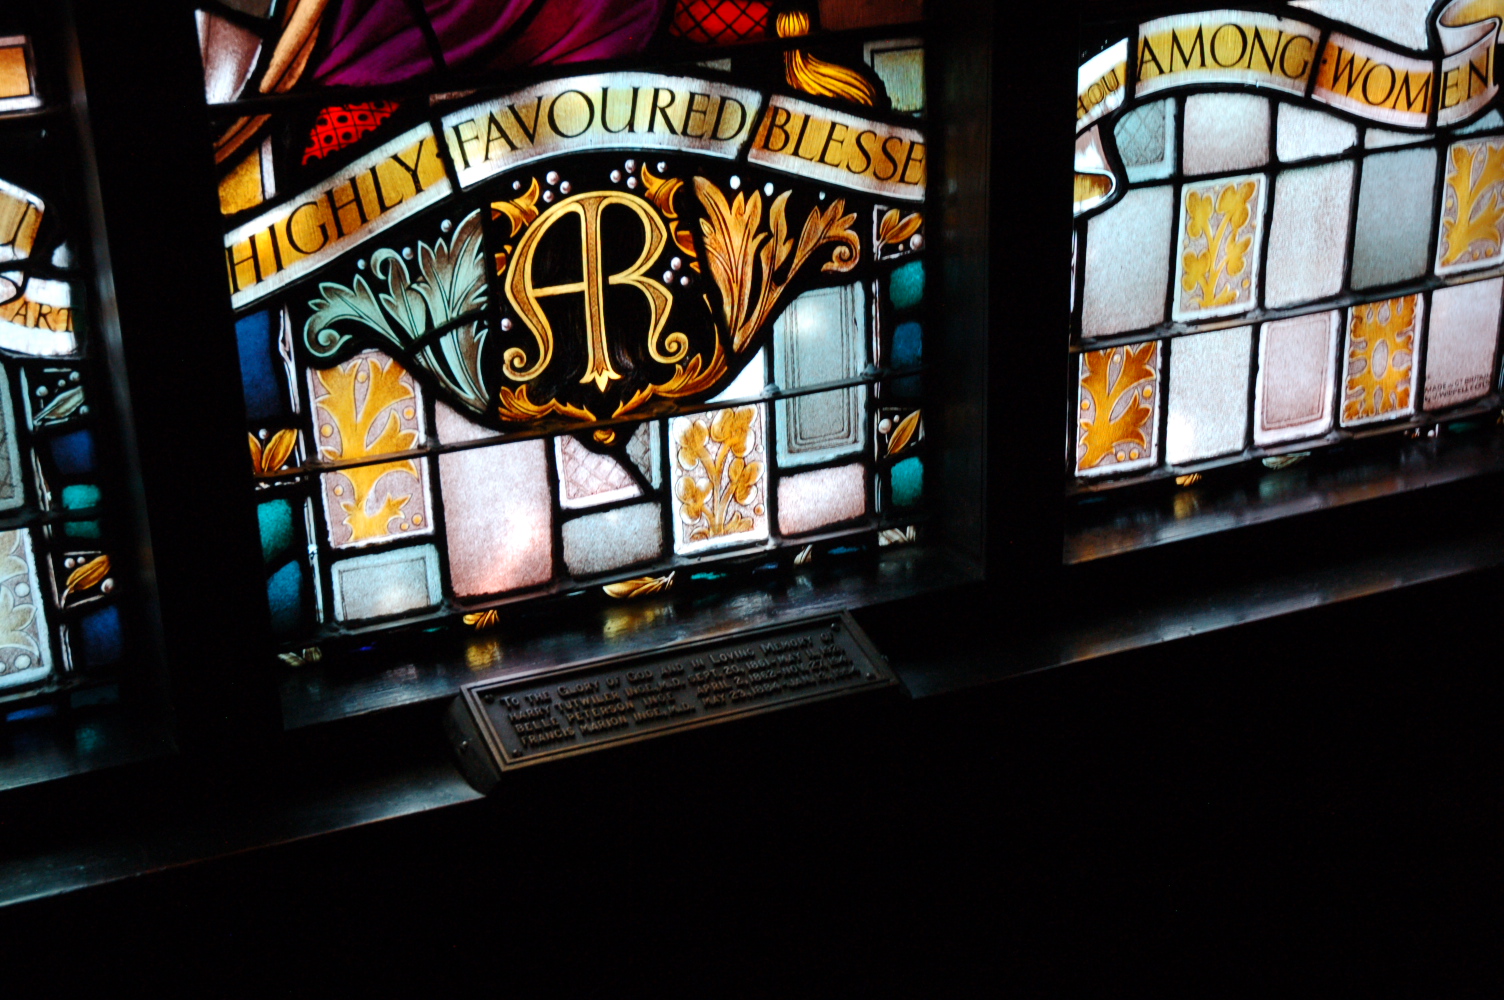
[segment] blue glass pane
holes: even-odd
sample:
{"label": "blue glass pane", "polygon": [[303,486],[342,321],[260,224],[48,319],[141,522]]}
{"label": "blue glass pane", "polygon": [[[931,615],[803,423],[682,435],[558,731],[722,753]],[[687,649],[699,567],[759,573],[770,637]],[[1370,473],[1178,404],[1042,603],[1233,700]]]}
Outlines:
{"label": "blue glass pane", "polygon": [[923,349],[922,326],[916,322],[907,322],[898,326],[894,332],[892,350],[892,362],[894,366],[903,367],[917,365],[922,361]]}
{"label": "blue glass pane", "polygon": [[84,661],[89,667],[116,663],[121,657],[121,627],[119,613],[116,608],[110,607],[92,613],[81,619],[78,625],[78,634]]}
{"label": "blue glass pane", "polygon": [[911,457],[895,464],[890,471],[890,479],[894,506],[903,507],[915,506],[922,498],[923,492],[924,465],[920,457]]}
{"label": "blue glass pane", "polygon": [[269,578],[267,586],[273,632],[279,635],[291,633],[301,627],[303,619],[304,595],[306,584],[304,569],[301,562],[293,561],[284,566]]}
{"label": "blue glass pane", "polygon": [[242,318],[236,326],[245,401],[249,420],[259,420],[273,418],[284,414],[286,407],[282,385],[281,360],[276,351],[271,312],[262,312]]}
{"label": "blue glass pane", "polygon": [[923,261],[915,261],[895,269],[890,278],[889,293],[890,300],[896,309],[907,309],[917,305],[922,301],[925,288],[925,274]]}
{"label": "blue glass pane", "polygon": [[258,517],[263,555],[265,565],[271,566],[290,558],[295,542],[295,520],[292,504],[286,500],[277,500],[258,505]]}
{"label": "blue glass pane", "polygon": [[57,437],[51,443],[52,454],[59,473],[66,475],[75,475],[86,474],[94,469],[94,444],[92,432],[86,431],[78,431]]}

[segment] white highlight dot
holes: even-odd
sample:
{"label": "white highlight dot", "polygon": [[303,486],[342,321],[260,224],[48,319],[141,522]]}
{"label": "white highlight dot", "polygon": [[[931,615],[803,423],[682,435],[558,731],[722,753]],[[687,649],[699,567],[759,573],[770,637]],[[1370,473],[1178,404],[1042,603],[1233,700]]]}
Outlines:
{"label": "white highlight dot", "polygon": [[674,271],[682,270],[683,263],[682,259],[677,256],[671,259],[670,265]]}
{"label": "white highlight dot", "polygon": [[622,178],[622,173],[618,170],[612,170],[609,176],[613,183],[619,183]]}
{"label": "white highlight dot", "polygon": [[546,182],[550,185],[557,185],[560,179],[557,171],[550,171],[545,175]]}
{"label": "white highlight dot", "polygon": [[638,185],[638,180],[635,176],[628,178],[626,183],[628,188],[635,189]]}
{"label": "white highlight dot", "polygon": [[738,190],[741,186],[741,180],[738,175],[734,175],[730,178],[729,185],[734,190]]}
{"label": "white highlight dot", "polygon": [[774,192],[774,186],[772,182],[767,182],[764,186],[764,194],[767,196],[772,196]]}

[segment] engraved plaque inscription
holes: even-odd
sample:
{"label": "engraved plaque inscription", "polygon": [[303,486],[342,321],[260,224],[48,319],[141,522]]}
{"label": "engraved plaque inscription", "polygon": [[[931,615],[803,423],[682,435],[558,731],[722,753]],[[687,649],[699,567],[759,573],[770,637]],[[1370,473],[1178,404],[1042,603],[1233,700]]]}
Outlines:
{"label": "engraved plaque inscription", "polygon": [[658,649],[651,652],[593,661],[534,676],[467,685],[450,710],[449,730],[469,780],[487,792],[503,770],[821,699],[894,685],[896,680],[863,632],[847,614],[816,618]]}

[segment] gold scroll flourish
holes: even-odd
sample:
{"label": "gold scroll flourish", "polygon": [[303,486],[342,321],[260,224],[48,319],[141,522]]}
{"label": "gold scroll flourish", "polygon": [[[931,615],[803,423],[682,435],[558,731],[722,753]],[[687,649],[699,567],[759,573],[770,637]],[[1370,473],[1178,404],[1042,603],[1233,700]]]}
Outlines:
{"label": "gold scroll flourish", "polygon": [[582,422],[594,422],[597,418],[589,409],[559,402],[555,399],[542,404],[535,404],[530,401],[527,394],[528,386],[523,386],[514,392],[504,387],[499,390],[499,417],[506,421],[530,421],[553,415],[558,415]]}
{"label": "gold scroll flourish", "polygon": [[640,171],[645,193],[667,222],[670,237],[681,252],[690,259],[689,266],[698,273],[700,269],[692,234],[679,228],[680,218],[673,201],[684,183],[676,178],[659,178],[652,173],[647,164],[643,164]]}

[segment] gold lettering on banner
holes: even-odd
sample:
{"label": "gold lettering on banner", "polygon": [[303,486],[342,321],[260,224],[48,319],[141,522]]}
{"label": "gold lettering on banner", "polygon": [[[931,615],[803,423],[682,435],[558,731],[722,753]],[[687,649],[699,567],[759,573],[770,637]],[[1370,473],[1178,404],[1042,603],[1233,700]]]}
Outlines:
{"label": "gold lettering on banner", "polygon": [[450,193],[452,187],[444,170],[436,139],[425,125],[399,137],[357,161],[326,182],[230,232],[225,239],[227,269],[233,304],[237,308],[258,300]]}
{"label": "gold lettering on banner", "polygon": [[619,73],[554,80],[448,114],[442,120],[442,129],[462,187],[468,188],[497,174],[546,157],[610,149],[636,150],[659,149],[688,151],[730,159],[736,156],[750,130],[762,100],[758,92],[719,83],[647,73]]}
{"label": "gold lettering on banner", "polygon": [[74,332],[73,311],[71,307],[33,301],[24,295],[0,306],[0,320],[30,329],[39,329],[54,332]]}
{"label": "gold lettering on banner", "polygon": [[1142,24],[1135,58],[1138,81],[1136,92],[1140,96],[1173,86],[1212,81],[1239,82],[1272,87],[1298,94],[1303,93],[1311,72],[1320,29],[1295,20],[1243,11],[1219,11],[1168,17]]}
{"label": "gold lettering on banner", "polygon": [[926,182],[926,145],[922,134],[911,129],[883,125],[788,98],[773,97],[748,154],[749,162],[813,179],[904,200],[923,201]]}
{"label": "gold lettering on banner", "polygon": [[1317,100],[1360,114],[1369,119],[1418,128],[1427,127],[1435,91],[1433,62],[1407,58],[1335,33],[1330,36],[1321,57],[1314,94]]}
{"label": "gold lettering on banner", "polygon": [[[688,351],[688,340],[681,332],[668,335],[669,354],[662,353],[658,344],[673,300],[666,286],[646,275],[668,241],[667,228],[647,201],[622,192],[595,192],[568,197],[539,216],[518,244],[511,263],[505,293],[538,343],[538,359],[528,367],[524,350],[510,347],[503,355],[505,375],[515,381],[530,381],[549,366],[554,350],[554,331],[538,299],[567,294],[584,296],[587,357],[586,370],[580,383],[594,382],[598,390],[604,392],[609,381],[622,378],[611,364],[605,308],[605,293],[607,285],[624,285],[639,289],[647,300],[650,312],[648,339],[649,352],[655,361],[670,364],[683,360]],[[581,280],[546,286],[534,284],[534,269],[540,241],[556,224],[571,216],[579,220]],[[603,212],[612,205],[629,209],[641,224],[643,243],[636,260],[625,270],[603,277]]]}

